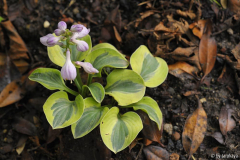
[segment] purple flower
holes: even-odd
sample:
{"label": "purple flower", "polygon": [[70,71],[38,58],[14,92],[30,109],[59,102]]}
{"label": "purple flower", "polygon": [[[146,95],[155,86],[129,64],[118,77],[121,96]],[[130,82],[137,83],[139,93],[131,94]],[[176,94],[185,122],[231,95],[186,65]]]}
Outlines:
{"label": "purple flower", "polygon": [[49,34],[40,38],[40,41],[43,45],[48,46],[47,41],[49,38],[54,37],[54,35],[53,34]]}
{"label": "purple flower", "polygon": [[66,30],[67,29],[67,25],[64,21],[60,21],[58,24],[58,29],[62,30]]}
{"label": "purple flower", "polygon": [[40,38],[40,42],[44,45],[48,47],[51,47],[55,45],[61,45],[64,43],[59,42],[63,37],[62,36],[58,37],[56,37],[52,34],[49,34]]}
{"label": "purple flower", "polygon": [[95,68],[93,67],[91,63],[87,62],[82,62],[78,61],[74,63],[77,65],[82,66],[86,73],[87,71],[88,74],[92,74],[99,73],[99,71]]}
{"label": "purple flower", "polygon": [[84,26],[82,25],[83,28],[81,32],[75,32],[71,38],[71,41],[74,39],[78,38],[79,39],[84,37],[89,34],[90,30],[91,29],[88,29]]}
{"label": "purple flower", "polygon": [[82,31],[84,26],[80,24],[76,24],[78,25],[72,25],[70,30],[73,32],[81,32]]}
{"label": "purple flower", "polygon": [[58,29],[54,30],[54,33],[58,36],[59,36],[64,33],[65,33],[66,28],[67,30],[67,25],[64,21],[60,21],[58,24]]}
{"label": "purple flower", "polygon": [[76,40],[72,41],[76,44],[77,44],[77,50],[83,52],[88,50],[89,48],[88,44],[84,41],[80,40]]}
{"label": "purple flower", "polygon": [[70,51],[68,50],[67,49],[66,56],[66,60],[64,65],[61,70],[61,75],[64,80],[71,80],[71,81],[75,79],[77,74],[76,72],[76,68],[75,67],[71,61],[70,55]]}

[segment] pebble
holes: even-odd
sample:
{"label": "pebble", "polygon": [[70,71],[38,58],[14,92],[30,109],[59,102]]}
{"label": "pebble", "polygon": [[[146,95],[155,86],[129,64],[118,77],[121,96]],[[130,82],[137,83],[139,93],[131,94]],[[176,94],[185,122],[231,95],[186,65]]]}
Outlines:
{"label": "pebble", "polygon": [[167,151],[168,150],[173,150],[175,148],[174,145],[173,141],[170,139],[168,139]]}
{"label": "pebble", "polygon": [[181,140],[178,140],[176,144],[176,149],[181,151],[182,149],[183,151],[183,146],[181,142]]}
{"label": "pebble", "polygon": [[200,99],[201,104],[202,103],[206,102],[206,98],[201,98],[203,99]]}
{"label": "pebble", "polygon": [[172,153],[169,158],[169,160],[179,160],[179,155],[176,153]]}
{"label": "pebble", "polygon": [[4,129],[3,132],[3,134],[7,133],[7,129]]}
{"label": "pebble", "polygon": [[180,139],[181,135],[177,132],[174,132],[172,135],[172,139],[176,141]]}
{"label": "pebble", "polygon": [[43,28],[48,28],[50,25],[49,21],[46,20],[43,25],[45,27]]}
{"label": "pebble", "polygon": [[173,128],[172,124],[168,123],[170,124],[167,123],[165,124],[164,125],[164,131],[165,131],[170,135],[172,135]]}

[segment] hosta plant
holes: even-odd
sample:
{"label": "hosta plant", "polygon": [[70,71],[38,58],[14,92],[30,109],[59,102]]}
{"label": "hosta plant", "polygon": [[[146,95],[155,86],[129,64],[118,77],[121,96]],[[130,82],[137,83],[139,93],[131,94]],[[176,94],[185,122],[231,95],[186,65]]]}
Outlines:
{"label": "hosta plant", "polygon": [[[72,133],[75,138],[79,138],[84,136],[100,125],[100,133],[104,143],[110,150],[116,153],[124,149],[135,139],[139,132],[143,129],[143,125],[140,116],[134,111],[141,110],[147,113],[151,120],[155,121],[160,131],[162,123],[162,114],[157,102],[150,97],[144,96],[146,87],[154,88],[160,85],[165,80],[168,73],[168,67],[165,61],[160,58],[152,56],[147,47],[143,45],[138,48],[132,55],[130,59],[130,67],[128,60],[113,46],[107,43],[102,43],[92,47],[91,38],[89,35],[90,30],[80,24],[74,25],[68,30],[66,23],[61,21],[53,34],[49,34],[40,38],[41,43],[47,46],[48,56],[52,62],[61,67],[61,71],[51,68],[39,68],[33,71],[29,77],[30,80],[38,82],[48,89],[57,91],[48,97],[43,107],[44,112],[49,123],[53,129],[62,128],[71,126]],[[108,82],[105,86],[97,82],[91,82],[96,77],[102,77],[103,73],[107,75],[106,81]],[[87,84],[83,84],[80,72],[82,68],[88,75]],[[74,82],[76,89],[71,89],[64,83],[69,80]],[[69,100],[68,94],[75,96],[73,101]],[[104,101],[104,99],[112,96],[112,101]],[[129,108],[123,110],[127,113],[122,112],[122,108]]]}

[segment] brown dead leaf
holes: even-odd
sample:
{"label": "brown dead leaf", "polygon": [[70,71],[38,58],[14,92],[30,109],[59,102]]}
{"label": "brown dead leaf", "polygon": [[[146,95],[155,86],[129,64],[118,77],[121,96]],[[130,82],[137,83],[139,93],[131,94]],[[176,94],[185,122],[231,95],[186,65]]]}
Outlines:
{"label": "brown dead leaf", "polygon": [[199,46],[199,59],[204,75],[202,78],[202,80],[210,73],[214,66],[216,60],[217,50],[217,44],[214,38],[210,36],[212,30],[212,26],[208,23],[206,23],[203,35],[202,36]]}
{"label": "brown dead leaf", "polygon": [[22,85],[25,81],[26,80],[26,76],[24,76],[20,79],[22,80],[15,80],[8,84],[3,90],[0,95],[0,108],[3,107],[4,107],[11,104],[16,102],[23,98],[24,94],[25,94],[25,90]]}
{"label": "brown dead leaf", "polygon": [[115,36],[115,37],[117,40],[117,41],[121,43],[122,41],[122,39],[116,27],[114,26],[113,27],[114,32]]}
{"label": "brown dead leaf", "polygon": [[236,123],[234,119],[232,118],[232,114],[234,111],[235,110],[231,109],[230,105],[227,104],[227,105],[221,108],[221,111],[219,117],[219,121],[220,129],[223,135],[225,136],[228,134],[226,133],[234,129],[236,125]]}
{"label": "brown dead leaf", "polygon": [[186,73],[190,75],[195,78],[197,78],[197,74],[198,70],[197,68],[185,62],[179,61],[180,62],[176,62],[175,64],[168,65],[169,71],[169,73],[183,80],[184,80],[184,76],[186,76],[181,74]]}
{"label": "brown dead leaf", "polygon": [[169,160],[169,155],[168,151],[158,146],[154,146],[153,145],[145,147],[144,148],[143,150],[145,155],[147,159],[148,160]]}
{"label": "brown dead leaf", "polygon": [[220,0],[222,6],[225,10],[227,8],[227,4],[228,0]]}
{"label": "brown dead leaf", "polygon": [[[28,50],[24,42],[17,32],[15,28],[12,24],[11,21],[3,21],[5,22],[1,22],[1,26],[3,27],[5,31],[4,34],[9,38],[10,42],[10,48],[8,52],[9,55],[11,59],[15,65],[16,66],[17,66],[21,73],[23,73],[28,69],[29,65],[27,61],[29,61],[29,58],[27,54]],[[0,38],[4,38],[5,37],[0,37]]]}
{"label": "brown dead leaf", "polygon": [[135,138],[129,146],[129,153],[132,149],[133,148],[137,145],[139,140],[142,140],[142,138]]}
{"label": "brown dead leaf", "polygon": [[142,111],[137,111],[137,112],[141,118],[143,123],[143,128],[142,132],[145,138],[149,139],[149,140],[157,142],[161,145],[163,144],[160,142],[161,136],[162,138],[163,126],[159,132],[159,130],[156,123],[151,120],[150,119],[146,113]]}
{"label": "brown dead leaf", "polygon": [[193,34],[199,38],[200,40],[203,34],[204,30],[204,29],[206,25],[206,23],[210,24],[210,20],[208,19],[206,20],[200,20],[189,25],[189,29],[192,29]]}
{"label": "brown dead leaf", "polygon": [[238,62],[239,64],[240,62],[240,42],[239,44],[235,46],[235,47],[232,51],[232,52],[234,56]]}
{"label": "brown dead leaf", "polygon": [[218,132],[216,132],[214,133],[210,136],[217,140],[220,144],[225,144],[222,133]]}
{"label": "brown dead leaf", "polygon": [[165,26],[164,26],[163,22],[160,22],[154,29],[155,32],[159,31],[164,32],[171,32],[171,33],[176,31],[170,29]]}
{"label": "brown dead leaf", "polygon": [[146,138],[144,138],[144,142],[142,143],[146,146],[150,146],[148,145],[152,144],[153,141],[150,140]]}
{"label": "brown dead leaf", "polygon": [[196,48],[197,47],[191,47],[185,48],[180,47],[176,48],[173,52],[167,53],[172,55],[183,56],[190,57],[191,53],[192,55],[193,53]]}
{"label": "brown dead leaf", "polygon": [[19,140],[16,146],[16,151],[18,154],[19,156],[21,154],[25,147],[26,142],[28,138],[27,136],[23,135],[22,135]]}
{"label": "brown dead leaf", "polygon": [[156,12],[154,10],[150,10],[143,13],[140,13],[141,17],[137,19],[136,20],[135,27],[138,27],[141,21],[146,18],[154,14]]}
{"label": "brown dead leaf", "polygon": [[188,96],[197,95],[195,94],[200,94],[202,92],[194,91],[188,91],[183,94],[183,95],[187,97]]}
{"label": "brown dead leaf", "polygon": [[188,17],[192,20],[194,20],[196,18],[196,14],[191,12],[186,11],[176,10],[176,12],[177,14],[186,18]]}
{"label": "brown dead leaf", "polygon": [[47,142],[46,143],[48,144],[54,141],[61,133],[62,129],[52,129],[52,128],[50,125],[48,131]]}
{"label": "brown dead leaf", "polygon": [[240,1],[238,0],[228,0],[228,9],[235,13],[240,13]]}
{"label": "brown dead leaf", "polygon": [[184,130],[182,134],[182,140],[183,146],[185,150],[189,155],[190,158],[196,151],[202,142],[204,138],[207,127],[207,117],[206,113],[203,108],[201,103],[198,99],[198,108],[190,115],[188,117],[185,123]]}
{"label": "brown dead leaf", "polygon": [[28,135],[33,136],[37,135],[37,130],[33,123],[32,123],[29,121],[25,119],[18,117],[17,116],[14,120],[13,124],[12,124],[14,129],[18,132],[24,134]]}

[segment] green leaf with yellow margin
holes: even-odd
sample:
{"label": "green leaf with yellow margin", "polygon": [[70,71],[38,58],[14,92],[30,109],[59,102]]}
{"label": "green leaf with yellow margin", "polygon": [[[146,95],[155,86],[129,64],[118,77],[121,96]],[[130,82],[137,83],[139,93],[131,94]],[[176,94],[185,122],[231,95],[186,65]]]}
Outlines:
{"label": "green leaf with yellow margin", "polygon": [[[55,64],[61,67],[64,65],[66,58],[65,54],[63,53],[67,50],[62,48],[58,45],[56,45],[52,47],[47,47],[48,53],[48,55],[51,61]],[[75,45],[70,45],[71,56],[71,60],[74,61],[80,61],[84,60],[89,53],[91,51],[92,47],[91,37],[88,35],[84,37],[79,40],[83,40],[88,43],[89,49],[87,51],[83,52],[77,50],[77,46]],[[66,42],[67,41],[63,41],[64,45]]]}
{"label": "green leaf with yellow margin", "polygon": [[[112,47],[110,48],[105,48],[102,46],[98,46],[86,57],[85,62],[88,62],[92,64],[94,68],[95,68],[100,72],[98,73],[93,75],[93,77],[101,77],[101,71],[103,67],[120,68],[127,68],[129,64],[128,62],[122,54],[118,51]],[[108,45],[104,44],[106,45],[104,46],[110,46]]]}
{"label": "green leaf with yellow margin", "polygon": [[55,90],[57,89],[61,90],[65,90],[74,95],[77,95],[78,93],[72,90],[66,86],[61,76],[61,74],[59,70],[50,68],[38,68],[34,70],[29,77],[30,80],[35,81],[41,84],[45,87],[50,90]]}
{"label": "green leaf with yellow margin", "polygon": [[112,107],[107,113],[100,124],[100,130],[101,136],[105,145],[112,151],[115,153],[121,151],[131,144],[131,143],[136,137],[143,127],[141,119],[137,113],[133,112],[128,112],[124,114],[123,115],[119,114],[119,109],[116,107]]}
{"label": "green leaf with yellow margin", "polygon": [[83,113],[84,107],[84,101],[81,95],[76,96],[75,101],[69,101],[67,93],[63,91],[59,91],[54,93],[48,98],[43,107],[44,112],[49,123],[51,125],[53,129],[62,128],[69,126],[79,120]]}
{"label": "green leaf with yellow margin", "polygon": [[142,45],[131,55],[130,62],[132,69],[142,77],[144,81],[146,86],[151,88],[156,87],[163,83],[165,80],[168,74],[168,66],[166,62],[162,59],[158,57],[153,57],[152,55],[146,46]]}
{"label": "green leaf with yellow margin", "polygon": [[115,70],[111,72],[107,78],[107,84],[105,87],[105,91],[107,95],[109,95],[113,96],[120,106],[124,106],[137,102],[142,99],[143,95],[144,97],[146,87],[145,87],[143,79],[135,72],[131,70],[125,69],[115,69]]}
{"label": "green leaf with yellow margin", "polygon": [[101,103],[104,98],[105,94],[105,91],[103,86],[99,83],[96,82],[89,85],[90,86],[85,85],[82,87],[86,88],[84,87],[88,88],[92,95],[95,100],[99,103]]}
{"label": "green leaf with yellow margin", "polygon": [[143,97],[139,102],[132,104],[128,106],[124,106],[123,108],[126,108],[133,107],[134,110],[139,110],[139,109],[143,111],[148,114],[149,118],[157,123],[157,125],[160,131],[162,125],[163,117],[162,118],[162,113],[157,103],[154,99],[151,98],[146,96],[147,97]]}
{"label": "green leaf with yellow margin", "polygon": [[85,105],[84,113],[83,114],[79,120],[75,123],[71,125],[71,128],[74,138],[79,138],[84,136],[90,132],[99,125],[99,124],[109,109],[108,107],[101,107],[101,104],[96,102],[92,97],[87,97],[89,98],[84,99]]}
{"label": "green leaf with yellow margin", "polygon": [[108,43],[102,43],[95,45],[92,49],[92,51],[102,48],[110,48],[115,50],[121,54],[114,46]]}

